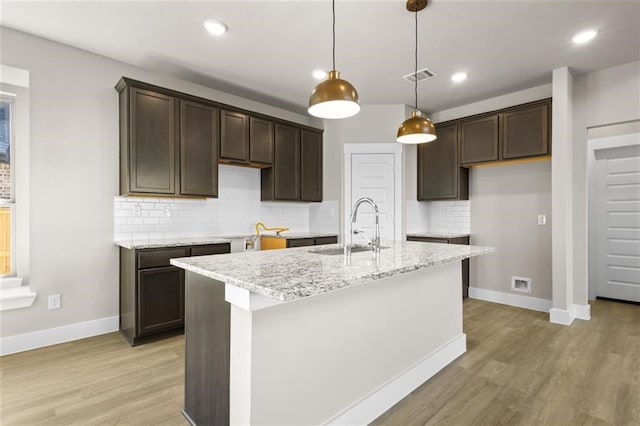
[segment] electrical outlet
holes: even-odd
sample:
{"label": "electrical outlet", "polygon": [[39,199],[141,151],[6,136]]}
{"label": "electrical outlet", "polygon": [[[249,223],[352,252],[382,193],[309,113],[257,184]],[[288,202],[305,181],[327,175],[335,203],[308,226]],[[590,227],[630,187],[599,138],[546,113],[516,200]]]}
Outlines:
{"label": "electrical outlet", "polygon": [[544,214],[539,214],[537,217],[538,221],[538,225],[546,225],[546,215]]}
{"label": "electrical outlet", "polygon": [[141,206],[139,203],[135,203],[133,206],[133,216],[136,217],[140,217],[141,215]]}
{"label": "electrical outlet", "polygon": [[61,303],[61,296],[58,294],[54,295],[50,295],[48,298],[48,309],[51,310],[56,309],[60,309]]}
{"label": "electrical outlet", "polygon": [[166,206],[164,209],[164,215],[166,218],[170,218],[172,214],[171,209],[169,206]]}

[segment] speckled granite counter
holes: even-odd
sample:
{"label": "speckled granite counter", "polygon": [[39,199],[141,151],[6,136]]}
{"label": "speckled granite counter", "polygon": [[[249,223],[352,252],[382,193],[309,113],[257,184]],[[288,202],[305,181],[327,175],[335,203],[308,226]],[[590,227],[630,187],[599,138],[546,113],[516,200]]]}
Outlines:
{"label": "speckled granite counter", "polygon": [[380,250],[379,258],[375,258],[371,251],[351,253],[350,262],[346,262],[345,255],[330,255],[318,253],[342,246],[336,244],[319,247],[307,247],[283,250],[260,251],[201,257],[172,259],[171,264],[189,271],[281,301],[291,301],[325,293],[365,282],[376,280],[492,252],[495,248],[489,247],[432,244],[428,243],[400,241],[385,241],[382,245],[387,247]]}
{"label": "speckled granite counter", "polygon": [[322,233],[300,232],[293,232],[285,231],[279,235],[275,234],[266,233],[262,233],[261,236],[268,237],[287,239],[298,239],[310,238],[333,237],[337,237],[337,233]]}
{"label": "speckled granite counter", "polygon": [[[199,245],[229,243],[233,239],[242,239],[252,237],[255,235],[245,234],[243,235],[232,235],[201,237],[188,237],[161,239],[125,240],[115,241],[114,244],[121,247],[129,249],[140,249]],[[261,235],[275,238],[290,239],[317,238],[326,237],[336,237],[336,233],[291,232],[290,232],[287,231],[280,235],[265,233]]]}
{"label": "speckled granite counter", "polygon": [[471,235],[467,233],[445,233],[427,232],[425,233],[407,233],[406,236],[409,237],[415,237],[436,238],[449,239],[469,237]]}
{"label": "speckled granite counter", "polygon": [[182,237],[184,238],[164,239],[130,240],[120,241],[116,241],[115,244],[121,247],[129,249],[146,249],[151,248],[174,247],[198,245],[217,244],[229,243],[231,242],[230,238],[212,237]]}

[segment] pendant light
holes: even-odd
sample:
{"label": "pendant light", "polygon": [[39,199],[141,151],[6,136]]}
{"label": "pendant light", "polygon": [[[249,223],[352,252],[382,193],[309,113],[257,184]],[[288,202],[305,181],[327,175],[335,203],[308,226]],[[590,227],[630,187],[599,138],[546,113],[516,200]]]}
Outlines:
{"label": "pendant light", "polygon": [[347,81],[340,78],[340,74],[335,68],[335,0],[332,0],[333,32],[333,64],[332,70],[328,74],[327,79],[317,85],[312,92],[309,101],[309,105],[308,112],[312,115],[320,118],[333,119],[337,119],[350,117],[358,113],[360,109],[358,94],[354,86]]}
{"label": "pendant light", "polygon": [[411,117],[405,120],[398,129],[397,136],[397,142],[408,144],[417,144],[431,142],[437,138],[434,124],[426,117],[422,116],[418,108],[418,92],[417,87],[418,83],[417,74],[418,52],[418,21],[417,17],[418,11],[423,10],[427,5],[428,0],[407,0],[406,7],[410,12],[414,12],[415,20],[415,56],[414,81],[415,107]]}

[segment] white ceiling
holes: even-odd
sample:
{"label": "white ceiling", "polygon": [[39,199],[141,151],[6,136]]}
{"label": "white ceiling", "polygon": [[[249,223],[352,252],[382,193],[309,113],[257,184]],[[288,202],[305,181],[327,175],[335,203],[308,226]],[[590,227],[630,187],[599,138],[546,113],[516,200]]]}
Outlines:
{"label": "white ceiling", "polygon": [[[211,1],[201,2],[169,1],[37,2],[1,0],[0,24],[150,69],[299,112],[305,111],[309,94],[317,82],[311,76],[312,69],[331,67],[331,1]],[[419,14],[419,68],[427,67],[438,76],[419,84],[419,108],[433,112],[551,81],[551,70],[568,65],[578,74],[634,61],[640,59],[640,1],[538,1],[477,1],[431,0],[428,7]],[[336,5],[337,69],[357,88],[362,104],[413,104],[413,86],[400,77],[413,71],[414,16],[405,9],[405,0],[383,1],[338,1]],[[203,20],[221,19],[229,25],[229,32],[220,38],[211,37],[203,28]],[[572,45],[571,38],[576,32],[588,28],[599,28],[599,36],[587,45]],[[455,71],[468,71],[469,79],[461,84],[453,84],[448,77]]]}

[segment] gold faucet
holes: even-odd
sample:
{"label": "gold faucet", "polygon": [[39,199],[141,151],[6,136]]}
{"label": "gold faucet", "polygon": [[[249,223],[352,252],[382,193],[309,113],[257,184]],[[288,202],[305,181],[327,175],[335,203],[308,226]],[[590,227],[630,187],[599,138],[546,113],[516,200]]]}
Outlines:
{"label": "gold faucet", "polygon": [[289,229],[290,228],[282,227],[266,227],[263,222],[259,222],[255,224],[256,233],[256,237],[260,237],[260,228],[261,228],[265,231],[276,231],[276,235],[280,235],[281,232],[288,231]]}

